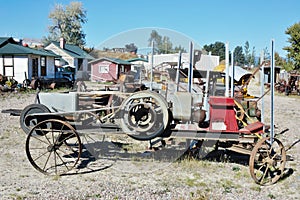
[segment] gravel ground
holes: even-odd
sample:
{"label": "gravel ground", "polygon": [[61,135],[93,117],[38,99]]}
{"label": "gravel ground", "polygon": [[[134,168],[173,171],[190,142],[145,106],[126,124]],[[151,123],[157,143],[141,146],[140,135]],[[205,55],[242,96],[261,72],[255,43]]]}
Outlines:
{"label": "gravel ground", "polygon": [[[167,164],[157,163],[156,170],[136,173],[134,168],[131,172],[125,172],[121,170],[128,164],[119,160],[112,166],[100,159],[95,160],[82,169],[77,169],[75,174],[63,176],[46,176],[34,169],[26,157],[25,148],[26,136],[19,126],[19,117],[10,115],[6,113],[0,113],[0,170],[1,174],[0,185],[0,199],[299,199],[300,181],[300,147],[299,142],[289,150],[288,154],[292,156],[293,160],[287,162],[286,167],[288,172],[285,178],[274,185],[268,186],[260,186],[254,183],[250,175],[248,166],[234,162],[228,162],[185,160],[181,162],[171,162]],[[275,117],[276,133],[289,129],[278,137],[287,148],[300,138],[299,129],[300,98],[295,96],[284,96],[276,93],[275,100]],[[35,94],[5,93],[0,93],[0,111],[8,109],[22,109],[27,105],[34,102]],[[266,108],[269,104],[269,96],[266,95]]]}

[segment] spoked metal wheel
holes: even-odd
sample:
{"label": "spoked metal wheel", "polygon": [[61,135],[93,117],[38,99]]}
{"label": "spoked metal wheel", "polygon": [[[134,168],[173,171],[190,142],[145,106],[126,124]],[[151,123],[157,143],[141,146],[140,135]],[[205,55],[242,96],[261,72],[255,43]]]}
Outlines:
{"label": "spoked metal wheel", "polygon": [[282,176],[285,168],[286,160],[286,152],[284,147],[282,143],[278,139],[274,138],[272,144],[269,136],[259,141],[255,146],[252,151],[249,162],[250,173],[255,182],[261,185],[270,185],[276,183]]}
{"label": "spoked metal wheel", "polygon": [[82,149],[81,141],[79,136],[75,129],[69,124],[63,121],[55,119],[51,119],[40,122],[32,128],[27,137],[26,144],[26,153],[29,160],[33,167],[39,171],[45,174],[50,175],[61,175],[66,173],[75,167],[80,158],[81,153]]}
{"label": "spoked metal wheel", "polygon": [[168,124],[169,116],[167,104],[165,100],[159,94],[147,91],[144,91],[135,93],[124,101],[121,106],[122,110],[120,116],[120,124],[123,131],[131,137],[138,140],[149,140],[159,136],[164,132]]}

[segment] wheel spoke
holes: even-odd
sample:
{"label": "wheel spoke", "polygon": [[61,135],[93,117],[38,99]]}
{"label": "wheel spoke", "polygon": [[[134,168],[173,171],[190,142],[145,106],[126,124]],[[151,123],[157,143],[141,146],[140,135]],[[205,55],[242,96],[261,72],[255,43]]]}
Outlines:
{"label": "wheel spoke", "polygon": [[[28,135],[26,142],[26,153],[29,160],[34,168],[45,174],[54,174],[59,175],[67,172],[74,167],[80,158],[81,152],[81,143],[79,135],[71,125],[63,121],[55,119],[50,119],[41,122],[32,128]],[[39,137],[35,135],[37,131],[43,132],[43,137]],[[42,127],[48,127],[44,129]],[[56,129],[57,126],[60,129]],[[69,142],[70,144],[66,143]]]}
{"label": "wheel spoke", "polygon": [[37,161],[39,159],[43,156],[47,154],[49,151],[46,151],[34,159],[33,160],[33,161]]}
{"label": "wheel spoke", "polygon": [[57,165],[56,152],[54,154],[54,160],[55,170],[55,174],[59,174],[57,172]]}
{"label": "wheel spoke", "polygon": [[283,170],[286,162],[286,153],[283,145],[278,139],[274,138],[272,145],[270,145],[270,138],[264,138],[258,142],[254,147],[251,153],[249,163],[250,171],[251,175],[255,182],[261,185],[268,185],[273,184],[279,180],[282,175]]}
{"label": "wheel spoke", "polygon": [[47,145],[51,144],[49,140],[47,140],[48,142],[49,143],[45,142],[46,141],[41,139],[37,136],[30,136],[37,140]]}
{"label": "wheel spoke", "polygon": [[44,172],[46,167],[52,152],[50,152],[49,155],[50,156],[48,156],[43,168],[43,170]]}
{"label": "wheel spoke", "polygon": [[59,159],[60,159],[62,163],[66,168],[69,172],[70,168],[66,165],[66,163],[56,151],[55,152],[55,153]]}
{"label": "wheel spoke", "polygon": [[266,175],[269,170],[269,164],[267,164],[267,166],[264,172],[262,177],[260,179],[260,184],[263,184],[264,182],[265,177]]}

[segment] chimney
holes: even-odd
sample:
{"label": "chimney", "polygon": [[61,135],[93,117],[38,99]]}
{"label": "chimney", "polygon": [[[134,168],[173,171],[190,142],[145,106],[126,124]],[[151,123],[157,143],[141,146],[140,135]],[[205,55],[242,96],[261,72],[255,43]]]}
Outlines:
{"label": "chimney", "polygon": [[64,38],[60,38],[60,48],[65,49],[65,39]]}

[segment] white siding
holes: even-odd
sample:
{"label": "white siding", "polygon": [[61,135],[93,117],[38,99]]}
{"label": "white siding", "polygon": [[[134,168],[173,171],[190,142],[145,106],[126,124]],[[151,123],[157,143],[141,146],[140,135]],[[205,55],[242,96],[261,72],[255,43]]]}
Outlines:
{"label": "white siding", "polygon": [[3,74],[3,59],[4,58],[0,57],[0,74],[4,75]]}
{"label": "white siding", "polygon": [[219,65],[219,56],[208,55],[204,55],[202,54],[200,58],[200,61],[196,62],[196,64],[195,65],[196,69],[201,70],[208,70],[212,71],[215,67]]}
{"label": "white siding", "polygon": [[[178,53],[176,54],[164,54],[154,55],[153,62],[153,66],[155,67],[161,64],[161,63],[168,62],[178,62],[179,58],[179,54]],[[181,61],[183,68],[189,66],[189,53],[182,53],[181,60]],[[145,63],[145,66],[146,70],[150,70],[152,65],[151,56],[153,55],[149,55],[149,63]]]}
{"label": "white siding", "polygon": [[70,65],[74,65],[74,61],[73,57],[72,57],[65,52],[64,51],[53,44],[48,45],[50,46],[45,47],[45,49],[53,51],[56,54],[62,56],[62,60],[63,59],[69,63]]}
{"label": "white siding", "polygon": [[55,76],[55,61],[53,57],[48,57],[46,58],[47,62],[47,66],[46,64],[47,68],[47,76],[45,77],[50,78],[54,78]]}
{"label": "white siding", "polygon": [[25,79],[25,74],[26,72],[27,78],[30,78],[28,72],[28,57],[26,56],[14,56],[14,79],[19,83],[23,83],[23,82]]}

